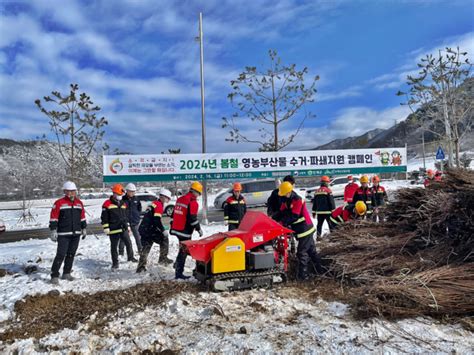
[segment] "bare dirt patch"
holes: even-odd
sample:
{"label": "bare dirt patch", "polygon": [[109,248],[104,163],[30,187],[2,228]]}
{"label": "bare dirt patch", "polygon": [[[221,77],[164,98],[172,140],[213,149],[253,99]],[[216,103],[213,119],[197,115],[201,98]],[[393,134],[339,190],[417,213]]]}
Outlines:
{"label": "bare dirt patch", "polygon": [[38,339],[66,328],[75,329],[81,323],[88,323],[91,331],[98,331],[111,319],[107,319],[121,309],[128,308],[138,311],[148,306],[155,306],[163,303],[175,295],[187,291],[197,291],[197,286],[192,284],[163,281],[159,283],[140,284],[124,289],[104,291],[93,294],[75,294],[71,293],[60,295],[58,291],[52,291],[47,294],[28,296],[22,300],[16,302],[14,309],[15,313],[15,318],[7,324],[8,329],[0,334],[0,341],[12,342],[18,339],[24,339],[32,337]]}

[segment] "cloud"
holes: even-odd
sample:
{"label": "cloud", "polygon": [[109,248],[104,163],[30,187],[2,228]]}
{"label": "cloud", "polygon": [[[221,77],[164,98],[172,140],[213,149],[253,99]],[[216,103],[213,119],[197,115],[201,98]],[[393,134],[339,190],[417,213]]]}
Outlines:
{"label": "cloud", "polygon": [[338,92],[329,92],[319,91],[316,95],[316,101],[319,102],[341,99],[351,97],[357,97],[362,95],[363,93],[363,87],[359,85],[355,85],[348,88]]}
{"label": "cloud", "polygon": [[403,120],[409,115],[410,111],[406,106],[398,106],[396,107],[391,107],[381,110],[377,110],[367,107],[351,107],[340,110],[336,116],[332,119],[327,120],[329,124],[321,127],[313,128],[305,128],[291,149],[309,149],[324,144],[328,143],[333,140],[342,138],[359,136],[370,130],[377,128],[386,129]]}
{"label": "cloud", "polygon": [[431,54],[437,58],[439,50],[444,51],[446,47],[454,49],[458,47],[463,51],[468,52],[468,58],[472,61],[474,57],[474,32],[469,32],[462,35],[449,37],[442,39],[434,46],[429,48],[425,47],[418,48],[406,54],[406,58],[404,63],[392,72],[383,74],[375,78],[369,80],[365,83],[372,86],[376,89],[380,91],[389,89],[390,90],[402,88],[406,83],[408,75],[417,75],[419,70],[418,70],[417,65],[426,55]]}

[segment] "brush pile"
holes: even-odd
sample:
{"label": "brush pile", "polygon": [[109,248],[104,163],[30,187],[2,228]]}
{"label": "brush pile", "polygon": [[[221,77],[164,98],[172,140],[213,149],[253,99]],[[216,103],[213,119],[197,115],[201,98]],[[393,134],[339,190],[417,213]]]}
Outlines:
{"label": "brush pile", "polygon": [[348,223],[337,231],[331,233],[329,240],[321,243],[321,254],[327,263],[331,275],[340,281],[342,285],[350,289],[356,313],[360,316],[382,315],[391,318],[423,315],[440,316],[459,316],[474,315],[474,171],[453,169],[446,174],[443,181],[434,183],[427,188],[402,189],[397,192],[395,200],[385,209],[386,223],[377,223],[362,221]]}

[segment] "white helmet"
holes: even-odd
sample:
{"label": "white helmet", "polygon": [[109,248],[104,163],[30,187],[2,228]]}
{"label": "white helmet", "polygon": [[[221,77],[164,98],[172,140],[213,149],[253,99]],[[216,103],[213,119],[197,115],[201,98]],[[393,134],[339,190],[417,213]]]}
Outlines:
{"label": "white helmet", "polygon": [[135,185],[132,183],[128,183],[130,184],[127,184],[125,189],[128,191],[135,192],[137,190]]}
{"label": "white helmet", "polygon": [[160,190],[159,194],[165,197],[166,197],[171,200],[172,195],[170,191],[164,188]]}
{"label": "white helmet", "polygon": [[77,190],[77,188],[74,182],[68,181],[66,181],[63,185],[63,190],[74,191],[72,190]]}

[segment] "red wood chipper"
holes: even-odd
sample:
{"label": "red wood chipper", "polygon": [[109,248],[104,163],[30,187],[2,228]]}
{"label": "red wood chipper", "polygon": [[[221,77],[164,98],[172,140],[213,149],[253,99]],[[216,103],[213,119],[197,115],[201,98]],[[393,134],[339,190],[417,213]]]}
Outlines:
{"label": "red wood chipper", "polygon": [[261,287],[270,288],[273,284],[286,281],[288,265],[288,238],[293,231],[282,226],[261,212],[249,211],[244,217],[238,229],[227,232],[218,233],[202,239],[182,242],[188,253],[196,262],[194,277],[214,291],[228,291]]}

